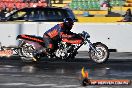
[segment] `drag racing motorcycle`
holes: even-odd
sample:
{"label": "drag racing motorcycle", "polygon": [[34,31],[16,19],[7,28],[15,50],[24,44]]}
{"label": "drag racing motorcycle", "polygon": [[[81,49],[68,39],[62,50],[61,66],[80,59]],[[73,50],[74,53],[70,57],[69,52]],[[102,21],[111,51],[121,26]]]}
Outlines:
{"label": "drag racing motorcycle", "polygon": [[[42,37],[39,36],[29,35],[24,34],[18,35],[16,39],[19,40],[19,44],[18,46],[19,48],[18,53],[22,60],[25,61],[38,61],[42,58],[40,57],[45,57],[45,56],[49,58],[57,58],[67,60],[71,60],[75,58],[75,56],[79,53],[77,52],[79,48],[83,45],[89,44],[88,49],[90,60],[91,58],[94,62],[99,63],[103,63],[107,61],[109,57],[109,53],[108,48],[105,44],[101,43],[102,42],[91,43],[89,39],[90,37],[89,33],[88,33],[84,31],[83,32],[78,34],[83,40],[82,41],[78,40],[75,42],[70,43],[67,39],[60,39],[62,40],[58,42],[54,42],[57,44],[54,44],[55,48],[54,51],[51,56],[47,55],[47,52],[45,48],[43,47],[45,47],[45,43]],[[38,55],[35,53],[37,50],[41,50],[42,48],[42,53],[38,54]]]}

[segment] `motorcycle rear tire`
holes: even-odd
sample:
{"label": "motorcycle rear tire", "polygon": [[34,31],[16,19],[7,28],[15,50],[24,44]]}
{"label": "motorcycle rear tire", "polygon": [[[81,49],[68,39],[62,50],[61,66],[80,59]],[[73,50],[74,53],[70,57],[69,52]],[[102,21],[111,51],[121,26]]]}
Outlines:
{"label": "motorcycle rear tire", "polygon": [[[40,58],[36,56],[34,57],[33,53],[31,52],[32,53],[27,52],[30,51],[29,48],[29,47],[33,49],[31,50],[36,50],[35,49],[31,44],[30,46],[26,45],[26,44],[23,40],[19,45],[20,49],[18,51],[19,55],[23,62],[35,62],[40,60]],[[27,50],[27,51],[26,52],[26,50]]]}

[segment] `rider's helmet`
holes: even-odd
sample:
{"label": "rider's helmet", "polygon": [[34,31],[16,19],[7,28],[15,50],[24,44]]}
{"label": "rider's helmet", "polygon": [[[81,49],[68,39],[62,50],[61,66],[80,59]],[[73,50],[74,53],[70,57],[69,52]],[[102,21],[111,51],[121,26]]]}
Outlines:
{"label": "rider's helmet", "polygon": [[74,22],[72,18],[65,18],[63,22],[65,27],[69,30],[71,30],[73,25],[74,25]]}

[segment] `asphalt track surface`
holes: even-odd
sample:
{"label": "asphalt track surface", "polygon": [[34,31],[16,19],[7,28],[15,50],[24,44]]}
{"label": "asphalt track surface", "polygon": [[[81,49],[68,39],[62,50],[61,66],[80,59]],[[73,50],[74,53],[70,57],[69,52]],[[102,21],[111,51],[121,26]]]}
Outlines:
{"label": "asphalt track surface", "polygon": [[131,80],[132,78],[132,53],[110,53],[110,57],[108,61],[106,63],[102,64],[97,64],[93,62],[89,59],[87,59],[88,57],[87,52],[81,52],[77,55],[76,59],[71,61],[67,62],[63,60],[52,59],[42,58],[43,59],[39,62],[35,63],[29,63],[21,62],[23,61],[19,59],[21,58],[15,57],[6,58],[2,57],[0,59],[0,88],[132,88],[132,85],[97,85],[91,85],[84,87],[81,85],[82,81],[81,76],[81,70],[83,66],[86,69],[84,70],[89,72],[89,78],[92,79],[127,79]]}

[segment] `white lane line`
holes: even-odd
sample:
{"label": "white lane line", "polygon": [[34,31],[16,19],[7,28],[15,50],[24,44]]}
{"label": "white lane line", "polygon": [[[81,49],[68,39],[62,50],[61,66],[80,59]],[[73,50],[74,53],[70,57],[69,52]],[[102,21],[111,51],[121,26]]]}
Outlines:
{"label": "white lane line", "polygon": [[16,66],[9,65],[5,65],[2,67],[11,68]]}
{"label": "white lane line", "polygon": [[28,86],[32,87],[30,86],[34,87],[38,87],[49,86],[56,86],[56,84],[28,84]]}
{"label": "white lane line", "polygon": [[0,85],[5,86],[15,86],[22,85],[26,85],[26,83],[0,83]]}
{"label": "white lane line", "polygon": [[21,86],[34,87],[43,87],[48,86],[58,88],[64,88],[75,87],[76,88],[80,86],[81,85],[64,85],[50,84],[35,84],[21,83],[0,83],[0,86]]}
{"label": "white lane line", "polygon": [[26,86],[32,87],[30,86],[35,87],[33,86],[37,87],[48,86],[56,86],[56,84],[33,84],[21,83],[0,83],[0,86],[23,86],[21,85]]}
{"label": "white lane line", "polygon": [[17,77],[22,77],[24,75],[12,75],[10,76]]}

